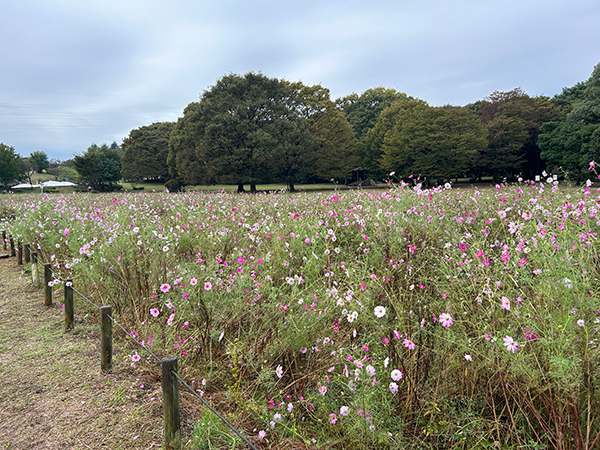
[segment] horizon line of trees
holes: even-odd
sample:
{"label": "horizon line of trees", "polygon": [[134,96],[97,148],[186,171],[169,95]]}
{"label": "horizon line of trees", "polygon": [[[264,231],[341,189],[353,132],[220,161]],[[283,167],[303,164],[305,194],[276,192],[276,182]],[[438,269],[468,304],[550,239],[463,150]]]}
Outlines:
{"label": "horizon line of trees", "polygon": [[588,80],[566,88],[552,98],[544,96],[531,97],[519,88],[504,92],[496,91],[484,99],[465,106],[431,106],[425,101],[395,90],[378,87],[332,101],[328,88],[270,78],[260,73],[232,74],[224,76],[201,94],[199,101],[190,103],[176,122],[158,122],[132,130],[122,143],[91,145],[86,151],[63,163],[48,159],[44,152],[36,151],[26,158],[20,157],[11,146],[0,144],[0,181],[5,185],[30,178],[34,172],[45,172],[81,181],[98,190],[114,189],[121,178],[134,183],[151,180],[165,183],[171,191],[186,185],[211,184],[237,184],[240,191],[248,183],[253,191],[258,183],[286,182],[292,191],[296,183],[332,181],[348,183],[356,175],[366,178],[383,179],[393,171],[399,179],[419,175],[431,183],[466,177],[476,181],[490,175],[496,180],[532,179],[545,170],[579,182],[586,177],[590,161],[600,160],[600,64],[596,64]]}
{"label": "horizon line of trees", "polygon": [[353,171],[375,179],[383,179],[392,171],[400,178],[419,175],[431,183],[466,177],[476,181],[489,175],[496,180],[532,179],[545,170],[579,182],[586,176],[590,162],[600,157],[600,63],[587,81],[566,88],[552,98],[544,96],[531,97],[520,88],[505,92],[496,91],[482,100],[465,106],[431,106],[425,101],[394,90],[379,87],[331,101],[328,89],[280,80],[260,74],[226,75],[202,94],[199,101],[190,103],[177,122],[156,123],[133,130],[123,143],[123,177],[132,181],[147,179],[166,180],[169,188],[176,189],[184,185],[213,184],[238,184],[240,191],[246,183],[253,189],[257,183],[286,182],[292,190],[297,182],[352,181]]}

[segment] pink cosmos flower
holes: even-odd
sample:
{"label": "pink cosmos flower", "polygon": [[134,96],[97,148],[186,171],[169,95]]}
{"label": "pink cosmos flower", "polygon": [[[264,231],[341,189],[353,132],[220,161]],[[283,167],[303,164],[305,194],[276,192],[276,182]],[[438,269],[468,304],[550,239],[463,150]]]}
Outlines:
{"label": "pink cosmos flower", "polygon": [[205,282],[204,287],[205,290],[207,291],[211,290],[213,286],[212,283],[208,282]]}
{"label": "pink cosmos flower", "polygon": [[390,382],[389,387],[389,389],[392,394],[396,394],[398,391],[398,387],[397,383],[393,382]]}
{"label": "pink cosmos flower", "polygon": [[190,283],[193,287],[194,286],[197,284],[197,280],[196,278],[192,278],[190,281]]}
{"label": "pink cosmos flower", "polygon": [[331,413],[330,415],[329,413],[330,422],[331,424],[335,424],[337,421],[337,417],[335,413]]}
{"label": "pink cosmos flower", "polygon": [[168,293],[171,288],[171,286],[167,283],[165,283],[161,285],[160,290],[164,293]]}
{"label": "pink cosmos flower", "polygon": [[135,354],[131,356],[131,360],[134,362],[138,362],[140,360],[140,356],[136,353]]}
{"label": "pink cosmos flower", "polygon": [[327,392],[327,387],[323,385],[323,386],[320,387],[320,391],[321,395],[323,395],[324,396]]}
{"label": "pink cosmos flower", "polygon": [[171,326],[172,326],[175,315],[176,314],[171,314],[168,319],[167,322],[168,325]]}
{"label": "pink cosmos flower", "polygon": [[442,313],[439,317],[439,321],[443,327],[451,327],[449,326],[453,325],[453,320],[450,314],[446,313]]}
{"label": "pink cosmos flower", "polygon": [[414,350],[416,346],[413,341],[408,339],[404,339],[403,342],[404,346],[410,350]]}
{"label": "pink cosmos flower", "polygon": [[501,306],[501,308],[506,310],[510,310],[511,305],[510,304],[510,300],[506,297],[503,296],[501,300],[502,301]]}
{"label": "pink cosmos flower", "polygon": [[260,440],[264,439],[264,438],[266,435],[266,431],[263,430],[259,431],[258,436],[258,437]]}
{"label": "pink cosmos flower", "polygon": [[506,346],[507,351],[514,353],[518,347],[518,343],[511,337],[509,336],[505,336],[507,337],[503,338],[504,344],[502,345]]}
{"label": "pink cosmos flower", "polygon": [[158,309],[157,308],[153,308],[150,310],[150,314],[154,317],[158,317],[159,313],[160,314]]}
{"label": "pink cosmos flower", "polygon": [[281,365],[278,365],[276,369],[276,374],[278,378],[282,378],[283,373],[283,369]]}

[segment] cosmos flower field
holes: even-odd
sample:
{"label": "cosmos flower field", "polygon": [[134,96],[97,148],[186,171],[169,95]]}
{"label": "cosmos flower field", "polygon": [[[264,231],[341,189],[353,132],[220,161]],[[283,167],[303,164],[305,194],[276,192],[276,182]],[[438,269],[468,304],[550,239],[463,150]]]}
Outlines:
{"label": "cosmos flower field", "polygon": [[[180,369],[205,396],[224,391],[238,424],[259,445],[281,448],[299,443],[316,448],[592,448],[600,446],[600,410],[598,332],[600,325],[598,235],[600,194],[594,186],[564,187],[551,179],[483,189],[456,189],[448,185],[432,189],[401,183],[389,190],[293,194],[178,193],[34,195],[4,195],[0,204],[2,227],[24,242],[32,242],[57,273],[72,278],[78,289],[100,303],[111,304],[120,321],[157,354],[178,356]],[[137,371],[150,364],[145,355],[131,348],[131,364]]]}

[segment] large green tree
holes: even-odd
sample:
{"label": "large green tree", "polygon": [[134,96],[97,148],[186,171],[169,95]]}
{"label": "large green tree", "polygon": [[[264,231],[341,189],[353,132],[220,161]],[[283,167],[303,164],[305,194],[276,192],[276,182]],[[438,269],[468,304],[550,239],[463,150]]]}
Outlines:
{"label": "large green tree", "polygon": [[170,135],[175,125],[175,122],[159,122],[147,126],[143,126],[130,131],[129,136],[123,140],[121,147],[123,152],[122,169],[122,175],[124,179],[134,182],[138,182],[147,179],[166,180],[170,177],[167,162],[169,150],[169,141]]}
{"label": "large green tree", "polygon": [[24,177],[21,158],[15,151],[14,147],[1,143],[0,144],[0,180],[5,188],[14,182],[22,180]]}
{"label": "large green tree", "polygon": [[590,161],[600,161],[600,63],[595,66],[591,76],[585,83],[582,95],[580,92],[581,84],[579,83],[572,89],[575,93],[567,107],[571,111],[561,120],[550,121],[542,126],[542,133],[539,137],[538,144],[542,151],[541,157],[551,166],[558,168],[570,178],[580,181],[587,176]]}
{"label": "large green tree", "polygon": [[292,190],[298,180],[313,176],[323,179],[342,178],[351,170],[352,158],[356,151],[356,140],[347,121],[330,100],[328,90],[318,86],[311,87],[267,77],[261,74],[249,73],[243,76],[228,75],[219,80],[213,87],[204,92],[199,102],[189,104],[175,126],[170,138],[168,164],[171,176],[185,184],[213,183],[238,184],[239,191],[248,183],[253,191],[257,182],[286,181]]}
{"label": "large green tree", "polygon": [[73,159],[74,167],[78,173],[81,181],[88,184],[93,188],[100,191],[111,190],[116,188],[115,183],[121,179],[122,159],[122,155],[121,148],[114,142],[109,146],[103,143],[100,147],[93,143],[82,155],[75,155]]}
{"label": "large green tree", "polygon": [[425,101],[402,94],[399,98],[381,112],[374,127],[368,131],[360,150],[360,157],[362,168],[364,168],[367,175],[373,178],[378,179],[384,178],[388,172],[381,160],[383,153],[382,149],[386,135],[394,128],[405,115],[407,111],[421,105],[428,105]]}
{"label": "large green tree", "polygon": [[472,111],[466,108],[454,107],[431,107],[425,103],[416,103],[412,108],[400,108],[394,116],[394,123],[383,136],[381,167],[387,171],[394,171],[398,177],[404,178],[414,175],[425,176],[428,180],[439,181],[465,175],[475,163],[478,153],[484,149],[487,144],[483,128]]}
{"label": "large green tree", "polygon": [[329,181],[333,179],[340,181],[345,181],[355,167],[360,164],[359,155],[359,143],[344,113],[338,110],[330,98],[329,90],[319,85],[311,86],[303,86],[298,82],[296,86],[299,93],[298,106],[302,117],[307,123],[307,132],[310,139],[313,139],[316,145],[304,158],[306,166],[304,171],[312,177],[321,181]]}
{"label": "large green tree", "polygon": [[541,151],[537,145],[540,128],[543,123],[558,117],[559,111],[551,100],[546,97],[531,97],[519,88],[504,92],[496,91],[480,103],[479,117],[487,132],[488,146],[480,156],[479,170],[476,175],[491,175],[498,179],[505,178],[511,178],[515,175],[520,174],[529,179],[542,172],[545,167],[540,155]]}
{"label": "large green tree", "polygon": [[[276,157],[284,143],[280,132],[282,125],[295,118],[290,106],[291,90],[288,83],[259,74],[249,73],[243,76],[235,75],[224,76],[211,88],[204,92],[199,103],[188,106],[174,131],[174,141],[170,148],[169,164],[174,163],[175,167],[169,171],[187,184],[195,184],[202,181],[229,184],[250,184],[253,191],[257,183],[269,181],[276,170]],[[182,165],[195,161],[194,167]]]}
{"label": "large green tree", "polygon": [[38,150],[31,153],[29,157],[30,162],[38,173],[42,173],[49,168],[49,162],[47,154],[43,151]]}

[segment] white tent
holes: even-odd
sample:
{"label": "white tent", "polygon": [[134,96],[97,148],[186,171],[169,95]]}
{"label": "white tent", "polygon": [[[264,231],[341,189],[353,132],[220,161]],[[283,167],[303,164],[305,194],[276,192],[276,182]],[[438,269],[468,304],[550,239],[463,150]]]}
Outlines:
{"label": "white tent", "polygon": [[30,189],[35,187],[28,183],[23,183],[11,187],[11,189],[24,189],[28,188]]}
{"label": "white tent", "polygon": [[68,181],[58,181],[50,180],[41,184],[41,186],[46,187],[57,187],[72,186],[76,186],[76,184]]}

